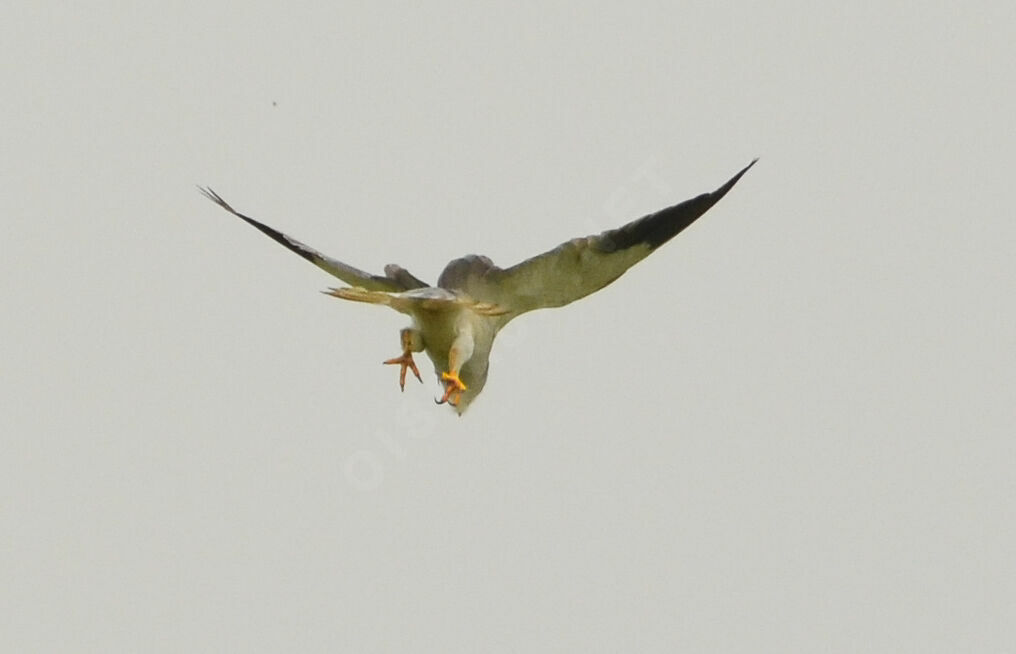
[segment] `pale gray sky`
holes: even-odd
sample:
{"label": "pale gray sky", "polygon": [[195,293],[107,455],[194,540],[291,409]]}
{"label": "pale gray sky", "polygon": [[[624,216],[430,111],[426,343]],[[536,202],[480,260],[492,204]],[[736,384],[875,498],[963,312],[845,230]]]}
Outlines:
{"label": "pale gray sky", "polygon": [[[262,2],[80,5],[18,2],[0,26],[4,92],[0,101],[0,212],[5,230],[0,334],[0,650],[7,652],[431,652],[645,651],[1016,652],[1016,372],[1016,245],[1012,182],[1016,5],[1010,3],[819,5],[812,3],[663,3],[581,9],[576,5],[481,8],[471,3],[378,7],[330,2],[286,8]],[[425,359],[425,382],[397,391],[397,371],[379,362],[397,354],[402,315],[320,295],[334,280],[201,198],[193,185],[210,184],[236,207],[350,264],[376,270],[393,261],[432,281],[451,257],[479,251],[503,265],[717,187],[756,155],[762,161],[703,219],[607,289],[571,306],[521,318],[498,337],[487,389],[461,420],[431,401],[441,392]]]}

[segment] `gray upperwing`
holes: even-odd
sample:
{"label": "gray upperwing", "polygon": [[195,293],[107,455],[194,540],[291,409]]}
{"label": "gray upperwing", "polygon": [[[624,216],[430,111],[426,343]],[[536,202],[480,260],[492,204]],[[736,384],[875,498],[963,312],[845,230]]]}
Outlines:
{"label": "gray upperwing", "polygon": [[717,190],[701,195],[600,234],[568,241],[551,250],[506,269],[498,268],[481,257],[471,257],[453,262],[449,266],[458,266],[461,272],[470,267],[475,273],[471,275],[448,275],[457,278],[458,286],[478,300],[495,303],[511,310],[505,320],[530,310],[563,306],[603,288],[687,227],[721,199],[755,163],[755,159]]}
{"label": "gray upperwing", "polygon": [[399,292],[428,285],[397,265],[391,264],[385,268],[386,276],[373,275],[336,260],[250,217],[236,211],[216,193],[210,188],[198,187],[203,195],[234,215],[240,218],[283,246],[301,256],[332,275],[351,285],[373,291]]}

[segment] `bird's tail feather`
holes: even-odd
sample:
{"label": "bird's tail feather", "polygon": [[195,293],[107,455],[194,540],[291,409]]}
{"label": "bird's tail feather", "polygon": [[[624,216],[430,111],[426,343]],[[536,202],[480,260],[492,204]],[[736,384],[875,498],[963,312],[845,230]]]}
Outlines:
{"label": "bird's tail feather", "polygon": [[[409,315],[413,315],[413,309],[417,307],[422,303],[419,299],[408,297],[401,293],[392,293],[381,291],[369,291],[361,287],[342,287],[338,288],[331,288],[321,292],[331,296],[347,300],[381,305],[390,307],[399,312]],[[432,305],[451,304],[449,300],[425,300],[430,304],[429,308],[440,308]]]}
{"label": "bird's tail feather", "polygon": [[322,292],[328,295],[339,298],[353,301],[392,306],[393,296],[387,292],[375,291],[369,291],[361,287],[342,287],[340,288],[331,288]]}
{"label": "bird's tail feather", "polygon": [[331,288],[322,292],[331,296],[347,300],[388,306],[400,312],[412,315],[414,310],[441,311],[464,307],[482,316],[502,316],[509,310],[493,303],[477,301],[463,295],[450,295],[446,297],[431,297],[401,293],[392,293],[380,291],[369,291],[360,287]]}

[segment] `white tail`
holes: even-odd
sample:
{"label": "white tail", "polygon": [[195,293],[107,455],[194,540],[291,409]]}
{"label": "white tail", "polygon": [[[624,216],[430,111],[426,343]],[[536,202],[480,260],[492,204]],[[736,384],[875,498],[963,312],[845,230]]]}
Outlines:
{"label": "white tail", "polygon": [[330,288],[322,293],[347,300],[388,306],[402,313],[413,315],[413,310],[451,310],[457,308],[466,308],[480,315],[487,316],[498,316],[506,314],[509,310],[493,303],[476,301],[467,296],[442,289],[430,289],[436,292],[425,294],[418,290],[401,293],[391,293],[380,291],[369,291],[361,287]]}
{"label": "white tail", "polygon": [[369,291],[361,287],[345,287],[341,288],[330,288],[326,291],[321,291],[327,295],[353,301],[392,306],[394,297],[391,294],[379,291]]}

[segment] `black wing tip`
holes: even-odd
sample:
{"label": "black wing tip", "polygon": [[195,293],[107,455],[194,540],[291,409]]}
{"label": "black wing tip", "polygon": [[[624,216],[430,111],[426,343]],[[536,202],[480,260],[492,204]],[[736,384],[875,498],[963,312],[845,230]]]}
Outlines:
{"label": "black wing tip", "polygon": [[738,180],[759,161],[760,157],[756,157],[751,160],[751,162],[740,171],[732,178],[735,183]]}
{"label": "black wing tip", "polygon": [[224,199],[209,186],[203,187],[199,185],[195,185],[202,195],[211,201],[215,203],[224,209],[235,215],[239,215]]}
{"label": "black wing tip", "polygon": [[212,201],[217,203],[222,201],[222,198],[209,186],[194,185],[198,191],[205,197]]}
{"label": "black wing tip", "polygon": [[255,219],[240,213],[233,208],[210,187],[197,186],[198,190],[207,198],[232,214],[243,220],[283,246],[315,264],[319,261],[320,257],[317,253],[302,245],[275,229]]}
{"label": "black wing tip", "polygon": [[721,199],[760,158],[756,157],[751,162],[715,191],[705,193],[647,216],[607,233],[611,250],[625,249],[640,244],[648,245],[651,250],[655,250],[678,234],[700,217]]}
{"label": "black wing tip", "polygon": [[706,209],[710,208],[714,204],[726,194],[741,178],[749,170],[759,161],[759,157],[756,157],[746,166],[737,173],[721,187],[711,193],[706,194],[712,201]]}

